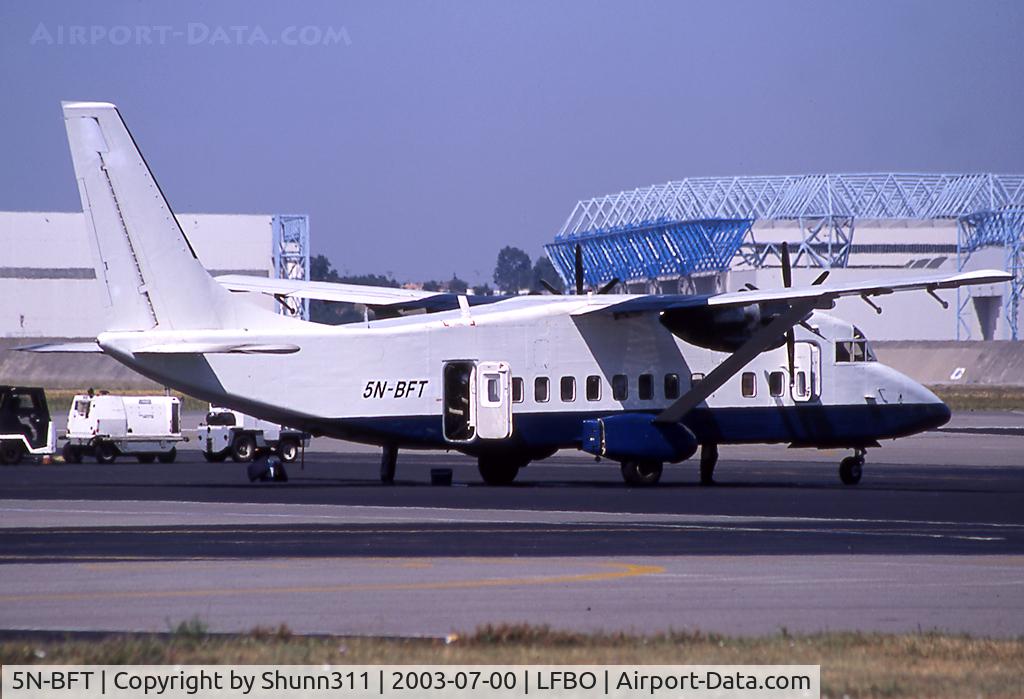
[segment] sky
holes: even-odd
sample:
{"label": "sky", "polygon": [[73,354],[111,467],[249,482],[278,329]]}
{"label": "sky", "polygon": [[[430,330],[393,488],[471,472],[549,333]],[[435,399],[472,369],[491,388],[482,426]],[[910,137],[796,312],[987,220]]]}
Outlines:
{"label": "sky", "polygon": [[697,1],[339,1],[107,2],[2,0],[0,9],[0,210],[81,210],[58,103],[70,99],[116,102],[173,207],[178,212],[310,214],[312,252],[326,254],[341,272],[390,274],[401,280],[449,278],[453,273],[473,283],[489,282],[499,248],[514,244],[536,258],[558,232],[577,200],[685,177],[846,172],[1024,172],[1024,3],[1019,0]]}

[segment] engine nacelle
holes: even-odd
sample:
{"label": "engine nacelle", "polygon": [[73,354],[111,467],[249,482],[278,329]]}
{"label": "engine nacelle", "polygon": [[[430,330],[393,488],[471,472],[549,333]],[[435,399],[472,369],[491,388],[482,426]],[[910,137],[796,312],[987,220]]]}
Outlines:
{"label": "engine nacelle", "polygon": [[679,423],[671,424],[655,423],[653,415],[636,413],[624,413],[603,418],[583,421],[582,450],[618,461],[633,460],[648,460],[674,463],[685,460],[694,454],[698,446],[697,439],[687,427]]}

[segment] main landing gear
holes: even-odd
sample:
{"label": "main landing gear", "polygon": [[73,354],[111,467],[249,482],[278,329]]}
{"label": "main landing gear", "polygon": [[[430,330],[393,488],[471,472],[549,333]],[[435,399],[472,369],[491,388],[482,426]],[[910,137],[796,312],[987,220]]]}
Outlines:
{"label": "main landing gear", "polygon": [[663,468],[663,463],[656,461],[646,461],[630,460],[621,462],[621,471],[623,479],[628,485],[639,486],[649,486],[657,484],[662,476]]}
{"label": "main landing gear", "polygon": [[384,446],[382,453],[380,468],[380,479],[383,484],[390,484],[394,482],[397,461],[398,451],[397,447],[391,446]]}
{"label": "main landing gear", "polygon": [[495,456],[480,456],[478,462],[478,471],[486,484],[502,486],[511,484],[517,476],[520,469],[530,462],[519,459]]}
{"label": "main landing gear", "polygon": [[701,446],[700,469],[700,485],[707,486],[716,484],[713,477],[714,470],[718,459],[718,449],[717,444],[705,444]]}
{"label": "main landing gear", "polygon": [[840,479],[844,485],[855,485],[860,482],[862,475],[862,470],[865,460],[866,449],[860,448],[856,448],[853,456],[846,457],[840,462],[839,473]]}

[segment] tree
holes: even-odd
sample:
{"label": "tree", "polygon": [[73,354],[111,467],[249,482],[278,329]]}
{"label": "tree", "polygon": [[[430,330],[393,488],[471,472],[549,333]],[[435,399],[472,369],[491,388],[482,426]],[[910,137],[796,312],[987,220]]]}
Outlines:
{"label": "tree", "polygon": [[498,289],[509,294],[518,294],[522,289],[529,288],[531,281],[531,262],[529,256],[522,249],[506,246],[499,253],[493,275],[493,279]]}
{"label": "tree", "polygon": [[542,279],[559,291],[564,291],[564,283],[550,260],[546,255],[541,255],[536,261],[533,267],[531,289],[537,291],[546,289],[541,282]]}
{"label": "tree", "polygon": [[459,278],[453,273],[452,279],[446,283],[447,288],[450,293],[459,294],[464,294],[467,292],[468,286],[467,282]]}
{"label": "tree", "polygon": [[[349,284],[389,287],[395,288],[401,285],[391,277],[373,274],[340,276],[325,255],[316,255],[310,258],[310,280]],[[318,300],[310,300],[310,321],[333,325],[362,321],[364,316],[362,307],[351,304]],[[371,311],[370,318],[374,317]]]}
{"label": "tree", "polygon": [[485,283],[485,284],[472,287],[473,294],[479,296],[489,296],[493,295],[493,291],[489,285]]}

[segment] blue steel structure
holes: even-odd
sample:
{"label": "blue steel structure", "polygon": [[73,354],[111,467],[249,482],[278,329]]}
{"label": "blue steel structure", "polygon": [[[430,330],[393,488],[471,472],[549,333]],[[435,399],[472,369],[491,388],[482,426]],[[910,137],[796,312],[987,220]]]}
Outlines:
{"label": "blue steel structure", "polygon": [[[578,242],[583,250],[588,284],[593,285],[616,277],[623,281],[645,281],[725,270],[737,259],[758,268],[779,254],[775,245],[756,242],[751,224],[759,220],[797,221],[802,240],[791,242],[795,265],[827,268],[848,266],[857,219],[908,220],[948,219],[958,221],[958,264],[962,270],[971,253],[985,246],[1000,245],[1006,249],[1006,269],[1015,275],[1003,309],[1013,337],[1017,339],[1017,307],[1024,289],[1024,261],[1020,258],[1024,231],[1024,175],[964,174],[867,173],[686,179],[579,201],[546,252],[567,284],[574,282],[572,250]],[[958,304],[958,338],[964,324],[961,313],[968,303]],[[736,231],[742,231],[741,242],[736,242]]]}
{"label": "blue steel structure", "polygon": [[[272,219],[273,237],[272,242],[274,271],[277,278],[288,279],[308,280],[310,275],[309,234],[309,219],[307,215],[275,215]],[[308,320],[309,316],[309,302],[305,299],[288,299],[279,304],[279,313]]]}

